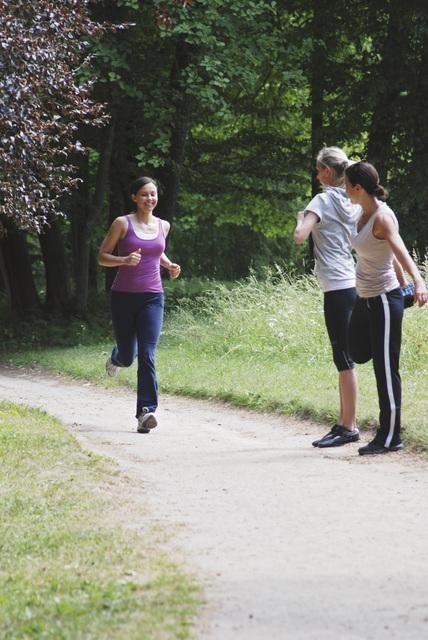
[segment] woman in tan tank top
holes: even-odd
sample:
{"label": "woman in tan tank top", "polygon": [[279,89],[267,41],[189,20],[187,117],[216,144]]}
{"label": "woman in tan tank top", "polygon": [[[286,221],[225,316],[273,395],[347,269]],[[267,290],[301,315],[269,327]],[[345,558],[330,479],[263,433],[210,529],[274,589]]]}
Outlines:
{"label": "woman in tan tank top", "polygon": [[399,233],[398,221],[393,211],[385,204],[386,192],[380,184],[377,170],[370,164],[362,160],[346,168],[346,191],[352,202],[361,206],[362,212],[357,228],[357,234],[350,240],[357,254],[356,285],[358,297],[352,314],[350,326],[350,341],[351,355],[355,362],[362,363],[372,359],[377,385],[379,400],[379,427],[374,439],[359,450],[360,455],[378,454],[402,450],[401,431],[401,381],[399,371],[403,309],[403,298],[400,287],[404,282],[404,271],[410,275],[414,283],[414,300],[422,307],[428,300],[428,292],[422,277],[415,263],[410,256]]}

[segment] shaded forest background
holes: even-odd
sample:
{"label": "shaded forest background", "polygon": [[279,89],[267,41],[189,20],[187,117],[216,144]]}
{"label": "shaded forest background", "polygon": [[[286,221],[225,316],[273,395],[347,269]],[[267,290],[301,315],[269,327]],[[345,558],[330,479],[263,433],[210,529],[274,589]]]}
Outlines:
{"label": "shaded forest background", "polygon": [[92,302],[104,293],[109,283],[95,261],[98,246],[113,218],[129,211],[128,184],[139,175],[153,175],[161,186],[157,214],[173,223],[167,254],[182,265],[183,275],[233,280],[277,262],[292,274],[311,269],[307,248],[294,246],[291,239],[296,213],[317,188],[313,180],[315,155],[323,145],[342,145],[352,158],[367,158],[377,166],[383,184],[390,190],[390,205],[396,210],[406,245],[422,258],[426,255],[428,240],[428,8],[425,0],[301,0],[185,0],[25,1],[0,0],[0,131],[1,135],[0,182],[0,310],[3,318],[85,317]]}

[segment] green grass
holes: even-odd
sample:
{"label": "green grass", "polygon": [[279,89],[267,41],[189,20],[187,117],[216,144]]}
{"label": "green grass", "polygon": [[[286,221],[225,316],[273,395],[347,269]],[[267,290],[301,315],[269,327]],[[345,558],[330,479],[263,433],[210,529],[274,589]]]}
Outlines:
{"label": "green grass", "polygon": [[[7,305],[7,300],[0,290],[0,354],[7,352],[19,350],[27,350],[43,346],[70,347],[77,345],[91,345],[109,339],[111,335],[110,317],[108,297],[105,293],[91,294],[89,301],[89,307],[85,318],[70,315],[65,318],[53,320],[49,318],[39,317],[33,317],[26,319],[13,317]],[[168,303],[168,312],[177,308],[190,305],[203,293],[217,287],[217,281],[197,278],[181,279],[173,281],[168,278],[163,281]],[[224,283],[224,286],[232,287],[234,283]]]}
{"label": "green grass", "polygon": [[[199,306],[198,313],[175,314],[166,327],[158,357],[162,388],[169,392],[221,398],[242,406],[310,417],[329,423],[337,417],[338,404],[337,373],[333,364],[322,312],[322,295],[314,278],[305,278],[292,282],[279,273],[275,278],[262,283],[254,279],[239,284],[232,290],[220,289],[216,295],[210,294]],[[406,310],[403,331],[401,370],[403,385],[403,404],[402,408],[404,436],[408,443],[428,450],[428,381],[427,308]],[[378,400],[372,364],[357,366],[359,385],[358,421],[364,427],[373,428],[378,419]]]}
{"label": "green grass", "polygon": [[[251,278],[232,287],[223,285],[213,286],[195,302],[185,302],[168,314],[158,351],[157,362],[161,392],[221,399],[243,407],[311,417],[328,423],[337,418],[338,403],[337,374],[333,364],[322,312],[322,295],[318,285],[311,276],[292,281],[279,271],[262,281]],[[405,438],[408,444],[428,450],[428,409],[427,386],[428,376],[427,309],[412,308],[405,311],[401,365],[403,385],[402,418]],[[8,357],[11,362],[27,365],[33,362],[78,378],[91,380],[107,385],[125,385],[135,389],[136,367],[121,371],[117,380],[106,381],[103,368],[105,359],[111,348],[111,340],[94,345],[43,351],[29,351]],[[372,365],[357,366],[359,385],[358,421],[361,426],[371,428],[377,423],[378,401]]]}
{"label": "green grass", "polygon": [[[1,401],[0,406],[0,580],[0,637],[10,640],[44,639],[61,640],[184,639],[190,637],[191,622],[196,610],[199,596],[194,582],[156,546],[156,535],[153,531],[141,533],[119,527],[120,509],[132,489],[110,461],[83,451],[61,423],[42,412]],[[129,513],[136,512],[137,507],[129,505]],[[147,546],[147,539],[154,541]]]}

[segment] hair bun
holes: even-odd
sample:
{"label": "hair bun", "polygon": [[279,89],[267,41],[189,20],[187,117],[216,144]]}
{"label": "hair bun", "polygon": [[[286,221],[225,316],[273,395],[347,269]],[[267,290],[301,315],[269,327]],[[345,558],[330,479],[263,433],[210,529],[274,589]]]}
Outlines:
{"label": "hair bun", "polygon": [[375,188],[373,194],[373,195],[382,200],[384,200],[386,199],[388,195],[387,192],[382,185],[378,184]]}

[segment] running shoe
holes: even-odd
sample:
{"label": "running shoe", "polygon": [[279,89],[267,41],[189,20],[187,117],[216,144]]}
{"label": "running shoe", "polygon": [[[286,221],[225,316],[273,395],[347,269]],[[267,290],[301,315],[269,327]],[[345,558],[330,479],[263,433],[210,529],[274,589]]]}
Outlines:
{"label": "running shoe", "polygon": [[326,437],[321,440],[318,444],[318,448],[335,447],[358,441],[360,437],[358,428],[355,427],[352,431],[342,426],[336,425],[335,431],[330,437]]}
{"label": "running shoe", "polygon": [[403,449],[404,447],[403,443],[400,441],[397,443],[388,447],[386,447],[375,440],[362,447],[358,450],[360,455],[373,455],[382,454],[399,451]]}
{"label": "running shoe", "polygon": [[339,425],[335,424],[330,431],[321,438],[318,439],[312,442],[312,446],[317,447],[319,446],[319,443],[325,440],[330,438],[336,434],[336,430],[341,427]]}
{"label": "running shoe", "polygon": [[138,418],[138,424],[137,429],[138,433],[149,433],[151,429],[155,428],[157,425],[157,420],[154,413],[149,411],[147,408],[143,408],[143,409]]}
{"label": "running shoe", "polygon": [[114,365],[112,361],[111,356],[109,356],[105,364],[105,368],[106,372],[109,377],[115,377],[117,373],[118,367]]}

